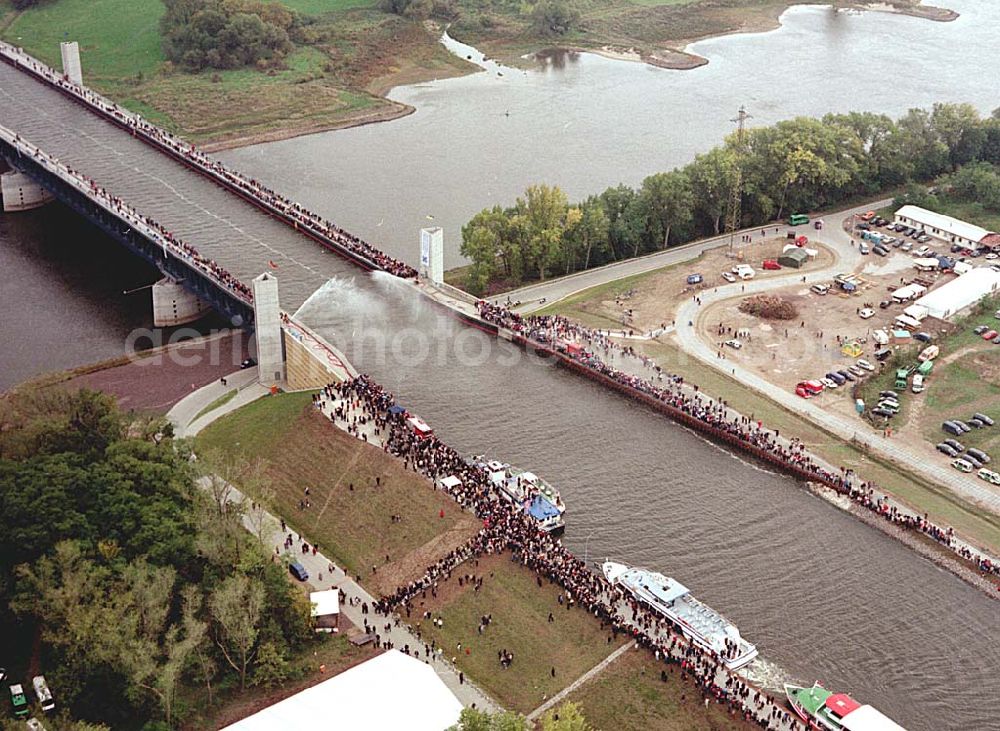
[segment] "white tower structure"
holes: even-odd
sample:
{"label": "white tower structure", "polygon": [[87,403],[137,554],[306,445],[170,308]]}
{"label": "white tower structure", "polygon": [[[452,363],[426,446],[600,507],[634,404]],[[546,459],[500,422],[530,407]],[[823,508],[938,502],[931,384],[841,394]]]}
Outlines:
{"label": "white tower structure", "polygon": [[258,367],[258,379],[263,384],[273,385],[285,380],[285,362],[282,339],[281,316],[278,293],[278,280],[273,274],[265,272],[251,281],[254,299],[255,323],[255,337]]}
{"label": "white tower structure", "polygon": [[60,46],[63,72],[71,82],[81,86],[83,85],[82,74],[82,69],[79,50],[79,44],[75,41],[70,42],[62,42]]}
{"label": "white tower structure", "polygon": [[443,229],[439,227],[421,229],[421,250],[420,263],[421,275],[428,279],[435,284],[441,284],[443,280]]}

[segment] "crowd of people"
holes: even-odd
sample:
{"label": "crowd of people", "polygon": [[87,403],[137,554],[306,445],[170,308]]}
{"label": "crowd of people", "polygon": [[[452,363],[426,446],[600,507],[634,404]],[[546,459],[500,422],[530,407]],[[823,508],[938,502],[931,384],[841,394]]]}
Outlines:
{"label": "crowd of people", "polygon": [[133,113],[86,87],[78,86],[67,77],[13,46],[0,42],[0,54],[18,66],[25,68],[41,79],[71,95],[108,117],[129,128],[134,136],[139,136],[174,155],[226,185],[237,190],[293,224],[296,228],[365,260],[373,267],[402,278],[413,278],[417,276],[416,270],[407,264],[391,257],[365,241],[267,187],[255,179],[233,170],[199,150],[195,146],[143,119],[140,115]]}
{"label": "crowd of people", "polygon": [[142,215],[119,197],[114,195],[82,173],[62,163],[56,158],[23,140],[17,133],[7,141],[27,153],[38,164],[87,195],[158,246],[205,274],[218,284],[232,292],[247,303],[252,303],[252,289],[213,260],[200,254],[194,247],[173,234],[152,218]]}
{"label": "crowd of people", "polygon": [[[709,432],[727,437],[727,441],[766,458],[773,464],[785,465],[794,474],[824,485],[898,526],[921,533],[947,547],[971,563],[982,573],[1000,577],[1000,563],[973,551],[956,539],[953,529],[936,526],[924,516],[907,513],[890,504],[887,496],[877,494],[878,486],[871,482],[861,480],[852,470],[843,468],[834,471],[821,465],[797,439],[781,439],[779,431],[767,429],[760,421],[732,412],[724,402],[709,399],[678,376],[665,373],[657,366],[653,367],[653,380],[616,368],[598,355],[598,351],[629,356],[634,354],[633,348],[620,346],[604,334],[559,316],[536,316],[524,317],[501,306],[481,301],[478,308],[481,319],[518,334],[530,342],[557,351],[603,377],[638,394],[654,399],[664,410],[692,418]],[[649,366],[649,359],[642,359],[643,365]]]}
{"label": "crowd of people", "polygon": [[[363,374],[354,379],[327,386],[315,397],[316,405],[328,411],[333,422],[357,435],[376,434],[384,450],[402,459],[406,467],[423,474],[482,520],[483,528],[467,542],[428,566],[420,577],[390,592],[375,603],[374,611],[385,616],[397,611],[409,618],[428,618],[416,605],[429,594],[433,597],[444,582],[461,579],[456,570],[464,563],[483,555],[509,552],[511,558],[536,573],[539,578],[558,584],[564,591],[567,610],[577,607],[591,614],[615,636],[626,636],[655,653],[656,659],[678,667],[685,678],[692,679],[705,699],[726,704],[735,712],[767,729],[799,729],[803,726],[776,701],[726,669],[723,658],[688,641],[677,627],[609,582],[564,547],[557,537],[539,529],[536,523],[499,495],[485,470],[468,461],[433,435],[421,437],[406,426],[406,413],[397,408],[392,394]],[[498,655],[501,665],[508,668],[514,657]],[[441,478],[454,475],[460,479],[444,486]]]}

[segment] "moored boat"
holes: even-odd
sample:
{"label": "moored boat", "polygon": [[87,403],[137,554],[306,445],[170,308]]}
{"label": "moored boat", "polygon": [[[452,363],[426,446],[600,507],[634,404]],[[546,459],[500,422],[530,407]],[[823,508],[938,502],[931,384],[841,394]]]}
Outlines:
{"label": "moored boat", "polygon": [[537,521],[542,529],[552,533],[565,527],[564,513],[566,508],[557,489],[532,472],[521,470],[511,465],[494,460],[487,460],[481,456],[476,456],[469,462],[485,470],[491,483],[505,499],[514,504],[522,507],[525,513]]}
{"label": "moored boat", "polygon": [[833,692],[816,683],[810,688],[785,684],[784,689],[790,705],[797,715],[816,731],[906,731],[903,727],[870,705],[862,705],[846,694]]}
{"label": "moored boat", "polygon": [[622,587],[638,600],[668,619],[691,641],[700,648],[714,653],[730,670],[736,670],[750,663],[759,654],[756,646],[742,638],[737,628],[722,616],[693,597],[688,588],[671,578],[659,573],[606,560],[602,567],[603,573],[611,584]]}

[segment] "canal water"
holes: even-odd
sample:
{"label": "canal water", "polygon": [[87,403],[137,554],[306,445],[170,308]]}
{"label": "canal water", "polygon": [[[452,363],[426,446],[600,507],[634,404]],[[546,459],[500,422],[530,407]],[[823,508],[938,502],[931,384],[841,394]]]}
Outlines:
{"label": "canal water", "polygon": [[[566,542],[583,556],[647,565],[677,578],[736,623],[775,668],[769,680],[821,681],[876,705],[911,729],[998,729],[992,698],[1000,697],[1000,614],[997,603],[789,480],[748,464],[658,415],[446,318],[388,277],[365,275],[113,128],[92,119],[51,91],[20,82],[0,66],[0,123],[14,127],[73,165],[90,172],[172,230],[245,277],[266,256],[274,257],[284,300],[308,322],[344,348],[357,365],[400,394],[403,403],[428,420],[445,440],[467,453],[484,452],[533,470],[560,486],[569,508]],[[86,275],[65,284],[74,267],[45,261],[50,246],[72,244],[74,237],[46,231],[45,216],[6,219],[0,233],[11,278],[3,279],[4,369],[13,362],[9,342],[30,343],[39,330],[71,326],[79,339],[128,326],[128,299],[112,296],[125,285],[102,280],[123,263],[110,244],[86,249],[101,282],[88,290]],[[410,232],[427,222],[426,193],[449,185],[456,208],[467,195],[470,177],[446,175],[451,159],[435,154],[433,134],[404,157],[392,147],[393,127],[403,121],[370,128],[369,164],[353,173],[383,181],[369,201],[376,231],[398,216],[410,216]],[[346,192],[361,184],[358,178],[329,176],[341,153],[328,149],[307,161],[290,155],[296,144],[313,145],[313,137],[252,150],[238,165],[338,221]],[[623,100],[606,144],[622,145],[618,156],[600,158],[604,179],[627,175],[639,180],[631,145],[667,156],[678,142],[666,132],[654,143],[641,134],[616,136],[627,109]],[[542,75],[573,72],[552,86],[554,114],[563,84],[593,99],[608,63],[660,84],[660,70],[585,57]],[[458,148],[472,177],[495,168],[515,190],[537,179],[493,156],[504,149]],[[950,28],[880,14],[876,27],[903,42],[899,49],[912,65],[911,44]],[[575,186],[591,166],[580,161],[559,170],[568,157],[554,149],[557,162],[546,168],[550,181]],[[52,342],[25,349],[20,368],[51,368]],[[791,66],[784,74],[824,97],[830,74],[808,77]],[[846,40],[818,25],[808,39],[816,53]],[[985,109],[995,105],[976,90],[980,74],[968,73],[966,97]],[[989,3],[964,0],[982,22],[997,19]],[[417,164],[425,170],[426,184],[411,187],[404,182]],[[88,293],[113,312],[91,313],[81,304]],[[393,245],[414,261],[409,233]],[[27,277],[32,260],[47,276]],[[783,31],[757,39],[766,47]],[[535,158],[549,154],[541,137]],[[133,286],[149,282],[136,271]],[[593,191],[614,180],[588,183]]]}

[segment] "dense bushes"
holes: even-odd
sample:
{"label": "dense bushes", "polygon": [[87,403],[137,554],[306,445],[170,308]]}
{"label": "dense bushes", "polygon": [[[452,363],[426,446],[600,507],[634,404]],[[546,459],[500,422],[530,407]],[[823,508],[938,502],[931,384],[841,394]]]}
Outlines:
{"label": "dense bushes", "polygon": [[991,165],[1000,165],[1000,114],[984,119],[968,104],[937,104],[930,110],[913,109],[897,121],[877,113],[829,114],[821,119],[799,118],[748,131],[741,155],[734,136],[680,169],[648,176],[637,190],[620,185],[571,205],[560,189],[534,185],[508,209],[497,206],[479,212],[463,229],[462,254],[472,261],[465,285],[477,295],[502,282],[513,287],[524,281],[594,267],[721,232],[739,159],[743,180],[741,227],[759,225],[797,211],[808,212],[951,172],[950,185],[970,192],[988,206],[1000,205],[1000,176]]}
{"label": "dense bushes", "polygon": [[205,686],[211,699],[212,688],[274,683],[289,671],[287,659],[311,639],[308,600],[289,583],[285,571],[242,524],[242,508],[225,500],[228,490],[199,490],[184,445],[175,445],[166,422],[126,419],[107,396],[84,392],[71,394],[44,392],[10,394],[0,405],[0,631],[5,640],[5,662],[22,668],[32,654],[58,695],[60,706],[75,716],[121,728],[137,728],[147,721],[172,729],[186,710],[176,701],[186,687]]}
{"label": "dense bushes", "polygon": [[191,70],[200,70],[204,68],[232,69],[250,65],[264,66],[280,61],[292,49],[292,38],[301,24],[298,16],[280,4],[262,2],[258,0],[164,0],[167,10],[161,21],[164,52],[169,60]]}

